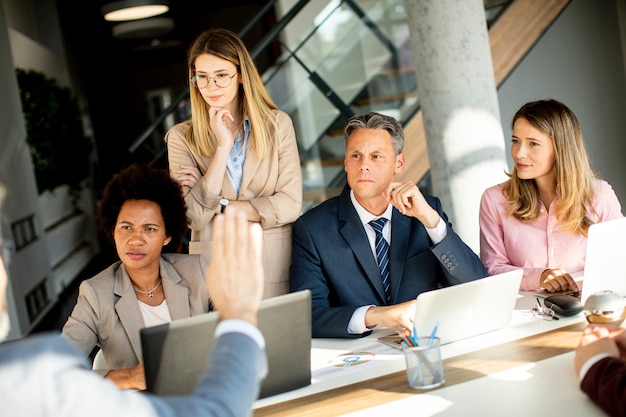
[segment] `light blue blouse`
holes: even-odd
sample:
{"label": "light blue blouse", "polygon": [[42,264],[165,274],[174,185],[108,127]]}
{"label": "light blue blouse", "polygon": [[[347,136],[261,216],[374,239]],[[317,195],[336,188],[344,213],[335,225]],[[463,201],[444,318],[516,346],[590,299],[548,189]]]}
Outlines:
{"label": "light blue blouse", "polygon": [[231,150],[227,164],[227,172],[237,194],[238,194],[241,185],[243,173],[243,166],[245,161],[251,128],[250,122],[246,115],[244,118],[243,131],[240,131]]}

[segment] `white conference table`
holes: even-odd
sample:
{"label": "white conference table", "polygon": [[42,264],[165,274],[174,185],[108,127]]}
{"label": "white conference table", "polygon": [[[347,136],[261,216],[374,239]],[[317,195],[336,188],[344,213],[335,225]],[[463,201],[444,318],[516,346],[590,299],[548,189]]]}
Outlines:
{"label": "white conference table", "polygon": [[465,416],[469,415],[494,416],[529,416],[537,413],[554,416],[583,416],[605,415],[579,389],[573,365],[573,349],[580,337],[580,332],[586,323],[583,313],[550,321],[535,318],[528,312],[535,302],[536,294],[521,291],[510,324],[502,329],[444,345],[442,349],[447,382],[437,389],[422,391],[409,389],[405,373],[406,368],[403,353],[376,340],[380,336],[392,333],[389,329],[379,329],[363,339],[313,339],[311,353],[312,385],[255,401],[254,416],[273,416],[302,414],[304,409],[310,416],[366,416],[390,412],[419,409],[419,416]]}
{"label": "white conference table", "polygon": [[351,413],[342,415],[346,417],[361,416],[383,416],[398,412],[406,413],[407,410],[420,410],[415,414],[421,417],[440,416],[500,416],[513,417],[546,416],[557,417],[561,416],[574,417],[604,416],[603,412],[596,407],[579,389],[573,370],[573,351],[534,363],[529,363],[467,382],[450,386],[436,391],[423,393]]}

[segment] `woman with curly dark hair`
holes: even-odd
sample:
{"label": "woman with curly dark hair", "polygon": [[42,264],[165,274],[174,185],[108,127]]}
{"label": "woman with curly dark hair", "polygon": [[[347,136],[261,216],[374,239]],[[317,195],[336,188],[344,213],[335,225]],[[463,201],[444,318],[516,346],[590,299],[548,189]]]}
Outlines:
{"label": "woman with curly dark hair", "polygon": [[87,356],[99,345],[106,364],[105,370],[97,370],[115,383],[121,388],[146,389],[139,329],[203,313],[209,311],[209,299],[205,284],[206,260],[203,256],[164,252],[175,252],[187,230],[186,206],[180,185],[170,175],[168,170],[145,165],[133,164],[116,174],[105,187],[98,211],[98,227],[114,245],[119,260],[95,276],[81,283],[77,303],[62,330],[62,335],[76,343]]}

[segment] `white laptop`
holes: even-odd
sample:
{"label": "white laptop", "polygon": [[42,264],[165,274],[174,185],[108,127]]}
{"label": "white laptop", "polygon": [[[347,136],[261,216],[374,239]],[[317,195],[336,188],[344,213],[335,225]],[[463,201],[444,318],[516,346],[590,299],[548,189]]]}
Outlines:
{"label": "white laptop", "polygon": [[[418,295],[414,322],[418,337],[426,337],[430,335],[436,325],[438,325],[437,334],[442,344],[448,343],[506,327],[510,322],[519,294],[519,289],[523,273],[521,269],[483,278],[469,282],[425,292]],[[394,335],[379,338],[380,341],[396,347],[400,347],[400,338]]]}
{"label": "white laptop", "polygon": [[583,305],[589,295],[602,290],[611,290],[626,297],[626,217],[591,225],[589,229],[588,236],[581,299]]}
{"label": "white laptop", "polygon": [[[147,391],[160,395],[183,395],[191,393],[204,370],[209,355],[212,348],[214,331],[218,321],[218,312],[212,312],[174,321],[166,324],[143,328],[140,333],[142,344]],[[259,398],[281,393],[311,384],[311,294],[309,290],[300,291],[262,300],[260,305],[258,326],[265,338],[268,363],[268,375],[262,383]]]}

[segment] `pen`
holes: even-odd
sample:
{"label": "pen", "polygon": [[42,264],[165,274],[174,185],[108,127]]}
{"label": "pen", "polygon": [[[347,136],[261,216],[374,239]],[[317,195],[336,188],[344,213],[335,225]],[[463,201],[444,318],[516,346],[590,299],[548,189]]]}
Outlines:
{"label": "pen", "polygon": [[415,346],[418,346],[418,336],[415,324],[413,321],[412,332],[412,338],[415,344]]}
{"label": "pen", "polygon": [[439,322],[437,321],[430,335],[427,345],[430,346],[433,342],[436,336],[437,330],[438,332]]}
{"label": "pen", "polygon": [[415,345],[411,339],[409,335],[408,337],[401,336],[401,337],[405,344],[409,347],[414,347]]}

